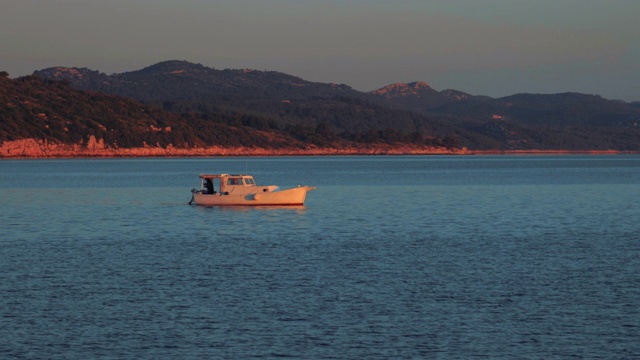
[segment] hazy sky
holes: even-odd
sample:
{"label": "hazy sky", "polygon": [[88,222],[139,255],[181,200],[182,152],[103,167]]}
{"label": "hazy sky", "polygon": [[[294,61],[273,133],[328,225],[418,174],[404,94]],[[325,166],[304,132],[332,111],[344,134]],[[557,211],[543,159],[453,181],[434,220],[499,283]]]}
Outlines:
{"label": "hazy sky", "polygon": [[67,66],[87,67],[107,74],[137,70],[164,60],[184,60],[219,69],[242,68],[280,71],[312,81],[348,84],[357,90],[370,91],[394,82],[425,81],[438,90],[451,88],[477,95],[503,96],[521,92],[550,93],[573,91],[629,101],[640,100],[640,0],[280,0],[0,0],[0,71],[7,71],[13,79],[46,67]]}

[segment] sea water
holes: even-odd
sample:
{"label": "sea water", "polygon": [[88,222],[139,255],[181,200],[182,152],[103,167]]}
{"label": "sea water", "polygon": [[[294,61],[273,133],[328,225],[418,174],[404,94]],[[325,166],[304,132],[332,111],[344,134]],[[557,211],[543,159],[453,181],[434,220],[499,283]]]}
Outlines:
{"label": "sea water", "polygon": [[[19,160],[0,160],[0,359],[201,358],[241,359],[286,357],[316,359],[467,358],[640,358],[640,156],[431,156]],[[308,196],[306,206],[287,208],[206,208],[187,205],[200,173],[252,173],[259,184],[286,187],[301,185],[318,186]]]}

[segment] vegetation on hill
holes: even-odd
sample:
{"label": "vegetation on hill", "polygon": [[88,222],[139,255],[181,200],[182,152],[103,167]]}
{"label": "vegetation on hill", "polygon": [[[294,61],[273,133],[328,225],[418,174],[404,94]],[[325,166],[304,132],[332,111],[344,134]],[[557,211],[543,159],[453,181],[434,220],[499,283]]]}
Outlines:
{"label": "vegetation on hill", "polygon": [[[604,150],[611,149],[627,151],[640,151],[640,109],[637,104],[605,99],[599,96],[574,93],[548,94],[519,94],[496,99],[484,96],[475,96],[454,90],[448,90],[437,92],[424,83],[393,84],[373,92],[377,96],[386,100],[390,106],[416,112],[434,119],[440,119],[454,127],[464,141],[465,146],[474,149],[525,149]],[[466,131],[470,136],[461,135]]]}
{"label": "vegetation on hill", "polygon": [[0,120],[0,141],[30,138],[42,139],[62,143],[82,143],[87,141],[91,135],[98,139],[104,139],[105,144],[115,147],[140,147],[146,145],[164,147],[171,146],[182,147],[205,146],[211,144],[233,146],[282,146],[292,140],[285,136],[275,137],[258,136],[255,130],[243,126],[235,127],[227,125],[220,119],[203,118],[190,114],[178,115],[125,98],[94,92],[75,90],[67,82],[44,80],[36,76],[29,76],[13,80],[4,77],[0,79]]}
{"label": "vegetation on hill", "polygon": [[423,82],[393,84],[369,93],[359,92],[345,85],[309,82],[294,76],[272,71],[238,70],[219,70],[183,61],[166,61],[137,71],[108,75],[88,69],[56,67],[33,72],[37,76],[50,80],[63,80],[74,88],[89,91],[94,97],[99,92],[133,99],[150,106],[148,111],[157,111],[183,125],[182,134],[160,143],[209,144],[213,142],[252,143],[262,141],[242,137],[252,131],[293,139],[303,145],[332,146],[335,142],[384,143],[396,142],[490,150],[640,150],[640,108],[638,104],[604,99],[598,96],[572,93],[546,95],[519,94],[497,99],[484,96],[475,96],[456,90],[436,91]]}
{"label": "vegetation on hill", "polygon": [[132,98],[149,105],[154,105],[175,113],[195,113],[210,117],[220,115],[239,114],[270,119],[272,127],[283,129],[292,126],[313,129],[321,124],[331,127],[335,133],[348,138],[369,132],[393,130],[412,137],[417,133],[426,138],[440,138],[452,134],[453,129],[444,124],[438,124],[415,112],[390,108],[377,98],[354,90],[345,85],[314,83],[286,74],[268,71],[236,70],[218,70],[182,61],[167,61],[136,71],[119,74],[107,75],[87,69],[65,68],[53,68],[36,71],[36,75],[47,79],[66,80],[79,89],[95,91]]}
{"label": "vegetation on hill", "polygon": [[183,111],[179,114],[151,105],[146,105],[132,99],[100,92],[74,89],[68,80],[58,81],[46,80],[34,75],[11,80],[6,72],[1,72],[0,80],[0,142],[31,138],[66,144],[86,144],[92,136],[97,139],[102,139],[107,146],[118,148],[142,147],[146,146],[187,148],[212,146],[278,148],[304,148],[310,145],[319,146],[347,146],[351,142],[372,144],[379,143],[413,143],[421,146],[451,143],[440,139],[424,139],[418,136],[411,137],[392,130],[367,130],[362,132],[338,133],[327,122],[320,122],[316,125],[294,124],[282,125],[269,116],[250,110],[239,112],[231,108],[200,112]]}

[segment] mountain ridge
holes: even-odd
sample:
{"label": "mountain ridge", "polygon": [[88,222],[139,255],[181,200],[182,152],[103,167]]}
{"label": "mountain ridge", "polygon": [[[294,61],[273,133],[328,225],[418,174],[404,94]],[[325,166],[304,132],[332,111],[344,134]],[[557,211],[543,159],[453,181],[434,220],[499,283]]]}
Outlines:
{"label": "mountain ridge", "polygon": [[[99,92],[73,88],[69,81],[46,80],[33,75],[10,80],[5,72],[0,72],[0,157],[148,156],[293,155],[409,153],[450,153],[455,151],[452,146],[448,149],[434,139],[428,143],[423,139],[393,138],[379,132],[372,138],[349,139],[337,136],[325,127],[299,127],[287,130],[272,125],[269,119],[244,113],[197,114],[193,113],[176,114],[151,105],[146,105],[133,99]],[[83,78],[74,72],[69,72],[71,76]]]}
{"label": "mountain ridge", "polygon": [[75,88],[128,97],[178,114],[195,113],[207,117],[215,117],[221,114],[243,114],[247,116],[264,118],[270,125],[259,126],[285,129],[305,142],[311,135],[309,129],[323,128],[330,133],[346,138],[374,140],[383,134],[388,140],[407,136],[419,139],[442,139],[447,137],[455,140],[448,144],[478,150],[540,150],[559,149],[580,151],[615,149],[626,151],[639,148],[640,103],[604,99],[600,96],[575,93],[547,94],[516,94],[501,98],[473,95],[455,89],[435,90],[423,81],[391,84],[369,92],[360,92],[346,85],[314,82],[280,72],[239,69],[218,70],[198,64],[177,60],[157,63],[139,70],[109,75],[91,69],[56,67],[35,71],[34,75],[47,79],[68,81]]}

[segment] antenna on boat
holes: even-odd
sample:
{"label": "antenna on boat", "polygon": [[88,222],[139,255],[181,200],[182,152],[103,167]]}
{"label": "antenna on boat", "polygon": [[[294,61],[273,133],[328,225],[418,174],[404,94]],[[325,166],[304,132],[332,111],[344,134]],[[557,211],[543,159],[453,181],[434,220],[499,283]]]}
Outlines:
{"label": "antenna on boat", "polygon": [[245,173],[243,174],[247,175],[248,173],[248,158],[245,158]]}

